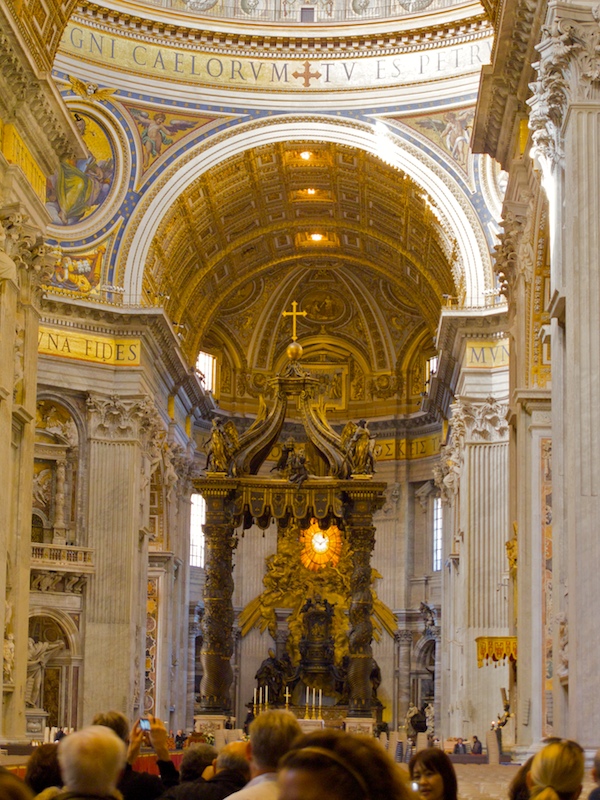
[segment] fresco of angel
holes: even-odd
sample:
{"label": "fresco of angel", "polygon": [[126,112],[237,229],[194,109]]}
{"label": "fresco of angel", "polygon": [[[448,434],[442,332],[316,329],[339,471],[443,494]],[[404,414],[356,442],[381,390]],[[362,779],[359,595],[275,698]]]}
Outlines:
{"label": "fresco of angel", "polygon": [[175,119],[168,120],[165,112],[149,112],[142,109],[130,108],[130,112],[139,126],[143,148],[143,166],[146,170],[162,153],[163,146],[172,144],[174,140],[172,135],[192,129],[197,123],[191,120]]}
{"label": "fresco of angel", "polygon": [[474,113],[473,108],[457,111],[449,111],[440,118],[430,117],[416,121],[420,127],[435,131],[442,144],[455,160],[461,164],[466,165],[469,149]]}

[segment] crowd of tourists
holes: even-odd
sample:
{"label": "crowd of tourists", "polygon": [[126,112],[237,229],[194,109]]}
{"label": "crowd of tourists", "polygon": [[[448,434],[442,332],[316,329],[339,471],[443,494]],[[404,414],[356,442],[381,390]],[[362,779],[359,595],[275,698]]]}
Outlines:
{"label": "crowd of tourists", "polygon": [[[196,743],[186,748],[178,770],[171,759],[167,730],[159,719],[150,716],[142,728],[139,720],[130,731],[126,717],[117,711],[96,716],[92,725],[63,737],[59,742],[36,747],[29,760],[24,780],[0,767],[0,800],[162,800],[306,800],[458,800],[458,783],[451,759],[441,748],[429,747],[414,754],[407,769],[395,762],[376,738],[326,728],[303,735],[295,715],[285,710],[264,711],[251,723],[249,741],[228,742],[219,752],[211,745]],[[518,770],[509,789],[508,800],[579,800],[584,774],[583,748],[571,740],[549,739],[539,752]],[[154,749],[159,775],[133,770],[144,742]],[[591,776],[600,783],[600,750]],[[600,788],[591,793],[590,800],[599,800]]]}

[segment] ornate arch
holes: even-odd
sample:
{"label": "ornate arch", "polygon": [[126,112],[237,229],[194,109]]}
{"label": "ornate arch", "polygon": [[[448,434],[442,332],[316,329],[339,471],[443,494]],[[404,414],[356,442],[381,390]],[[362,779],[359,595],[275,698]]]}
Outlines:
{"label": "ornate arch", "polygon": [[485,303],[484,291],[492,286],[491,258],[481,226],[473,208],[458,183],[438,164],[396,133],[357,123],[353,124],[322,118],[283,120],[242,125],[235,131],[216,137],[205,150],[191,150],[186,157],[185,170],[181,160],[176,163],[173,171],[160,182],[155,193],[141,204],[141,217],[135,222],[128,238],[131,243],[125,255],[123,281],[126,303],[140,303],[144,269],[151,243],[163,216],[185,189],[206,171],[233,155],[269,143],[292,140],[332,142],[363,150],[380,158],[390,166],[406,173],[431,197],[441,224],[456,239],[457,249],[455,280],[457,286],[464,282],[466,305],[481,305]]}

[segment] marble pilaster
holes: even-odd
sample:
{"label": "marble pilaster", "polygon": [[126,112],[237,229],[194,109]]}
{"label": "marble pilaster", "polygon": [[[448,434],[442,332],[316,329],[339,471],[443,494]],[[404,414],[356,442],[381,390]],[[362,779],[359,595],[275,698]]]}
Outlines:
{"label": "marble pilaster", "polygon": [[0,512],[3,532],[0,547],[2,569],[0,573],[0,622],[5,636],[14,636],[14,661],[12,667],[12,684],[3,687],[1,733],[8,740],[22,739],[25,735],[26,724],[22,694],[26,679],[27,659],[29,575],[31,528],[31,504],[33,481],[33,460],[37,370],[37,337],[39,321],[39,283],[51,261],[49,249],[42,242],[39,231],[30,225],[27,216],[17,205],[0,209],[0,339],[2,343],[0,375],[0,477],[5,487],[11,487]]}
{"label": "marble pilaster", "polygon": [[143,684],[143,635],[146,619],[147,538],[140,528],[140,505],[143,453],[141,424],[148,415],[148,404],[144,398],[124,398],[95,395],[88,398],[89,444],[89,471],[93,478],[89,487],[88,526],[93,535],[95,553],[96,575],[89,581],[86,602],[86,634],[84,648],[85,669],[84,676],[85,718],[99,709],[117,708],[130,717],[133,713],[133,700]]}
{"label": "marble pilaster", "polygon": [[[456,402],[452,405],[451,436],[443,450],[436,480],[444,502],[444,545],[445,567],[443,575],[443,648],[436,646],[436,661],[443,658],[442,693],[445,707],[440,710],[440,736],[483,735],[501,707],[500,688],[510,689],[508,667],[504,665],[477,668],[476,639],[480,636],[504,636],[508,634],[508,566],[505,549],[508,531],[508,425],[506,421],[508,381],[507,366],[482,370],[469,369],[466,357],[456,390]],[[471,346],[476,346],[476,339],[470,339]]]}
{"label": "marble pilaster", "polygon": [[[600,59],[598,55],[600,25],[596,11],[590,4],[557,3],[548,7],[542,39],[537,48],[540,56],[531,107],[530,128],[544,172],[544,184],[555,224],[552,257],[553,328],[562,372],[558,373],[552,388],[553,429],[566,433],[553,453],[554,465],[564,482],[553,532],[559,542],[554,569],[568,587],[568,603],[566,591],[560,592],[554,625],[568,629],[568,620],[594,619],[600,606],[594,579],[600,551],[596,526],[600,511],[599,475],[600,433],[597,418],[600,361],[598,308],[600,300],[600,253],[596,239],[600,197],[600,173],[597,132],[600,119]],[[594,747],[598,735],[589,711],[589,699],[595,688],[589,677],[595,675],[600,651],[597,638],[588,635],[584,625],[570,626],[567,679],[554,687],[554,732],[576,738],[585,747]],[[565,325],[562,333],[556,330],[557,325]]]}
{"label": "marble pilaster", "polygon": [[397,631],[396,636],[398,666],[397,683],[397,717],[399,724],[403,724],[410,701],[410,681],[411,655],[413,640],[413,636],[412,631],[404,629]]}

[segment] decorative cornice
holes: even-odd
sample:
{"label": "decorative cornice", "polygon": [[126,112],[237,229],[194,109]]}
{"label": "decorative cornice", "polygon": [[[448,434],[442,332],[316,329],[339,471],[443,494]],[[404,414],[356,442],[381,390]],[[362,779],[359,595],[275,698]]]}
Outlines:
{"label": "decorative cornice", "polygon": [[493,54],[493,64],[483,68],[472,143],[473,151],[477,153],[487,153],[498,160],[505,170],[513,155],[514,137],[520,118],[525,118],[527,114],[526,102],[529,81],[533,75],[531,64],[534,46],[537,41],[547,4],[541,0],[517,0],[504,3],[502,17],[496,31],[496,43]]}
{"label": "decorative cornice", "polygon": [[[27,141],[48,172],[58,167],[59,159],[77,158],[85,152],[79,139],[73,122],[64,108],[57,89],[50,79],[38,78],[10,33],[3,30],[0,34],[0,87],[7,91],[0,91],[0,116],[15,120],[20,128],[33,126],[39,133],[39,138],[34,134],[27,137]],[[47,150],[47,142],[54,153],[51,157]]]}
{"label": "decorative cornice", "polygon": [[173,345],[177,341],[172,325],[167,318],[163,309],[156,307],[124,306],[91,302],[72,298],[65,298],[54,295],[46,295],[42,302],[41,322],[69,328],[91,331],[97,334],[114,336],[118,332],[130,336],[149,337],[156,355],[159,354],[173,383],[171,389],[172,393],[183,392],[190,408],[190,414],[197,408],[203,417],[209,417],[216,409],[215,402],[211,394],[204,389],[194,367],[189,365],[178,346]]}
{"label": "decorative cornice", "polygon": [[329,59],[353,57],[396,54],[430,49],[441,44],[459,44],[490,36],[494,31],[484,14],[473,16],[458,22],[452,21],[445,24],[418,28],[413,30],[372,34],[344,34],[340,25],[333,34],[331,27],[325,28],[322,36],[315,35],[307,37],[305,31],[299,30],[297,36],[288,26],[283,36],[280,29],[271,33],[221,31],[195,27],[191,18],[189,24],[177,24],[143,18],[137,15],[105,8],[99,4],[82,2],[73,16],[73,21],[92,26],[122,37],[128,37],[165,47],[174,46],[196,49],[200,46],[204,52],[233,56],[273,54],[292,60],[305,60],[308,54],[313,56],[324,55]]}

